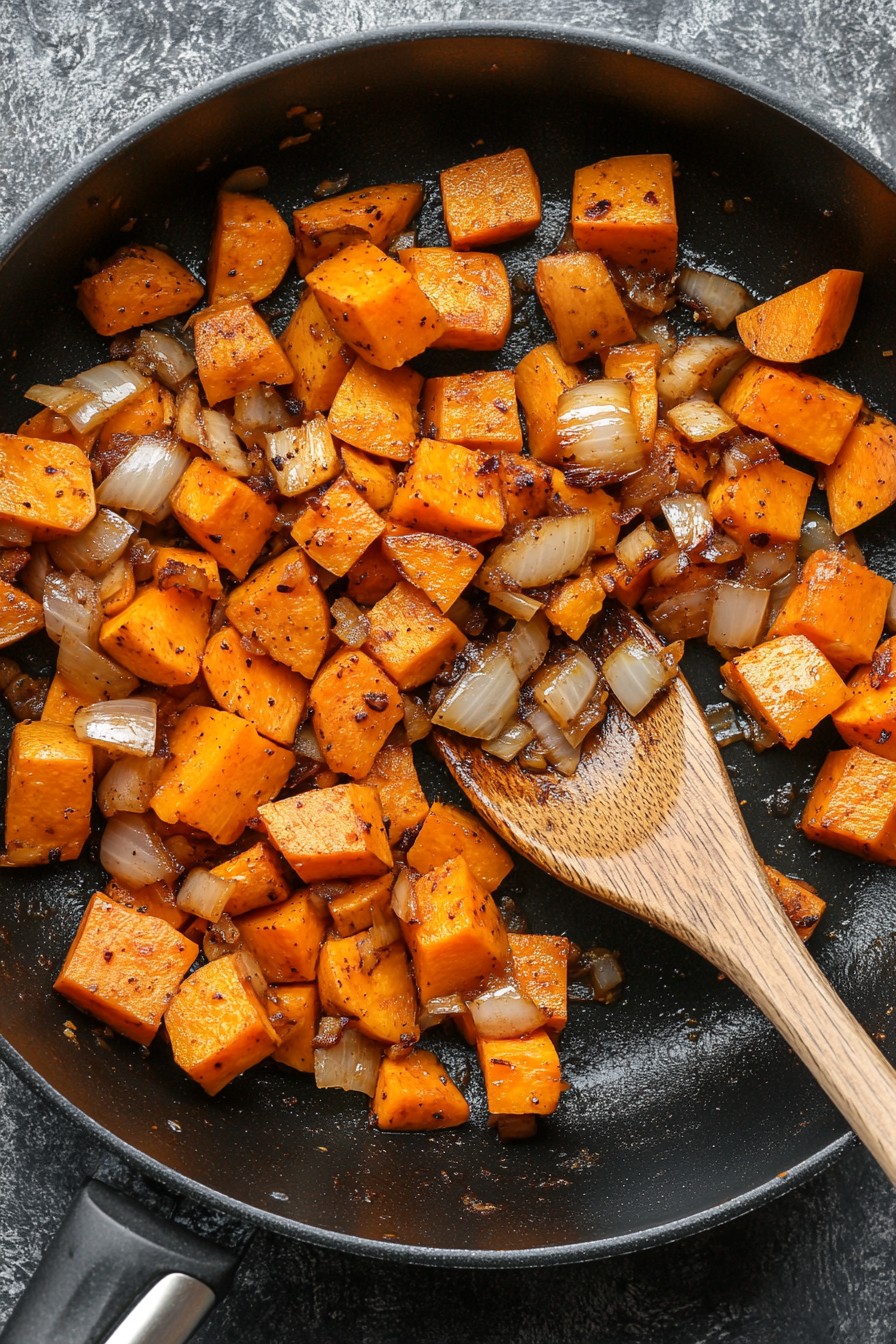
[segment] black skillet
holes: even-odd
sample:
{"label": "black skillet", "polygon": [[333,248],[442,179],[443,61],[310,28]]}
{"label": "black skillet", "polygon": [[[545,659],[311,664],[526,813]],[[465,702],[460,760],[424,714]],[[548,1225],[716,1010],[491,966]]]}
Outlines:
{"label": "black skillet", "polygon": [[[663,935],[557,884],[521,861],[505,885],[537,931],[565,932],[582,944],[619,948],[628,974],[623,1000],[611,1007],[574,1004],[560,1054],[572,1087],[534,1142],[502,1147],[486,1125],[485,1097],[468,1049],[453,1037],[435,1045],[471,1100],[471,1124],[433,1135],[384,1136],[367,1128],[365,1097],[315,1089],[312,1078],[264,1064],[211,1100],[174,1067],[162,1042],[147,1052],[120,1038],[108,1039],[50,989],[86,898],[103,882],[94,844],[80,861],[0,877],[0,1054],[18,1073],[106,1144],[173,1189],[272,1231],[374,1256],[461,1266],[547,1264],[632,1251],[708,1228],[772,1198],[832,1162],[851,1139],[842,1120],[759,1011],[710,966]],[[1,425],[12,431],[30,411],[20,394],[32,381],[55,382],[107,357],[107,348],[75,311],[73,291],[90,257],[104,258],[125,240],[161,243],[202,275],[216,187],[234,168],[262,162],[271,174],[269,197],[287,217],[322,179],[348,173],[353,186],[396,179],[426,183],[420,243],[445,244],[437,174],[446,165],[518,145],[528,149],[543,184],[545,220],[535,235],[502,250],[509,272],[531,279],[536,261],[564,235],[574,168],[612,154],[667,150],[681,165],[676,186],[684,260],[732,275],[762,299],[837,265],[861,269],[866,276],[858,312],[844,348],[812,369],[862,393],[875,409],[893,411],[891,363],[880,352],[896,344],[896,180],[881,165],[800,110],[726,72],[677,54],[582,31],[506,24],[428,27],[319,44],[228,75],[145,121],[76,168],[21,221],[9,239],[0,281]],[[810,947],[838,992],[893,1058],[887,1013],[896,965],[892,872],[810,844],[793,827],[808,786],[836,736],[822,729],[793,753],[734,745],[725,756],[761,857],[819,886],[830,907]],[[416,362],[424,374],[509,366],[550,332],[534,298],[522,296],[506,348],[494,356],[434,352]],[[106,1324],[68,1324],[55,1340],[95,1341],[140,1287],[107,1265]],[[860,538],[871,566],[896,579],[896,553],[886,515],[867,526]],[[694,647],[685,668],[703,703],[719,701],[718,657]],[[444,769],[423,752],[419,770],[429,796],[462,801]],[[286,112],[297,104],[325,112],[324,126],[306,144],[277,148],[305,128]],[[263,306],[278,331],[296,302],[295,275]],[[39,1313],[9,1339],[40,1343]],[[40,669],[50,649],[36,640],[27,665]],[[53,1297],[44,1273],[41,1299]]]}

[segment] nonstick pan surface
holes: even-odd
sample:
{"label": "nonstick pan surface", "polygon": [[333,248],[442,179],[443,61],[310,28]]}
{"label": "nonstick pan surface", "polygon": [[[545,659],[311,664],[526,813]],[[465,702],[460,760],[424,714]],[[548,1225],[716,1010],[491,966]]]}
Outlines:
{"label": "nonstick pan surface", "polygon": [[[50,988],[88,896],[104,883],[95,841],[79,862],[0,875],[0,1054],[23,1076],[143,1170],[185,1193],[286,1234],[375,1255],[460,1264],[544,1263],[634,1250],[711,1226],[772,1197],[832,1161],[851,1139],[842,1120],[764,1017],[709,965],[661,933],[569,890],[521,861],[505,884],[536,932],[564,932],[581,944],[619,948],[628,976],[616,1005],[574,1004],[560,1053],[571,1088],[533,1142],[502,1146],[486,1125],[485,1097],[472,1054],[458,1039],[437,1036],[434,1047],[470,1097],[471,1124],[430,1135],[381,1135],[366,1126],[366,1097],[315,1089],[312,1078],[265,1063],[210,1100],[178,1069],[161,1041],[147,1051],[103,1032]],[[216,188],[234,168],[262,162],[270,172],[269,198],[288,217],[322,179],[349,173],[352,187],[395,179],[427,184],[419,241],[445,244],[437,182],[440,168],[514,145],[528,149],[546,197],[543,224],[534,236],[501,249],[509,272],[532,280],[535,262],[564,235],[574,168],[612,154],[668,150],[681,166],[676,185],[684,260],[732,275],[761,299],[837,265],[866,272],[859,309],[845,347],[812,369],[862,393],[875,410],[896,410],[889,348],[896,301],[896,194],[885,169],[809,118],[714,68],[672,54],[582,32],[504,25],[399,31],[305,49],[229,76],[142,124],[87,161],[45,198],[13,233],[0,277],[0,426],[11,431],[31,412],[20,393],[34,381],[55,382],[107,357],[108,348],[76,313],[73,291],[91,257],[102,259],[125,241],[159,243],[203,275]],[[810,948],[840,994],[890,1057],[896,935],[892,871],[810,845],[794,826],[811,780],[837,737],[823,728],[793,753],[734,745],[724,755],[761,857],[817,885],[830,905]],[[550,330],[534,298],[522,296],[506,348],[493,355],[433,351],[415,363],[423,374],[510,367]],[[883,515],[860,536],[870,565],[896,579],[891,517]],[[718,656],[695,647],[685,668],[703,704],[720,701]],[[421,749],[418,767],[429,798],[463,801],[446,770]],[[325,111],[325,127],[302,146],[277,147],[303,128],[286,111],[298,104]],[[296,304],[295,274],[261,307],[278,331]],[[35,672],[48,667],[52,646],[36,639],[23,659]]]}

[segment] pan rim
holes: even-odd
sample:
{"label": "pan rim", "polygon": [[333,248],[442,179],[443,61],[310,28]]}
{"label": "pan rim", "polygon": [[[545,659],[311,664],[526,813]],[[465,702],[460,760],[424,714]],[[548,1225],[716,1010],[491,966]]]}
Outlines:
{"label": "pan rim", "polygon": [[[0,274],[14,259],[19,246],[35,226],[97,169],[173,119],[225,93],[318,59],[363,49],[458,37],[518,38],[602,49],[630,55],[684,71],[739,93],[789,118],[837,147],[896,196],[896,173],[867,149],[808,108],[720,65],[673,49],[595,29],[514,20],[510,21],[457,21],[392,27],[320,40],[236,68],[175,98],[133,123],[70,167],[0,237]],[[305,1224],[234,1199],[177,1172],[113,1134],[61,1094],[0,1033],[0,1057],[25,1084],[87,1132],[97,1142],[176,1194],[207,1204],[235,1220],[329,1249],[378,1259],[463,1268],[514,1268],[555,1265],[601,1259],[648,1249],[708,1231],[770,1202],[828,1168],[857,1140],[850,1130],[787,1172],[733,1198],[683,1218],[622,1235],[562,1245],[500,1250],[431,1247],[368,1239]]]}

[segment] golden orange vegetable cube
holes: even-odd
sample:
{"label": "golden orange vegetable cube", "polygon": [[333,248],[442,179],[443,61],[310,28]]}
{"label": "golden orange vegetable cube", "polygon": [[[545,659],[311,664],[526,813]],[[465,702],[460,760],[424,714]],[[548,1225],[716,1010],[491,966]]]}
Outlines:
{"label": "golden orange vegetable cube", "polygon": [[320,262],[336,253],[347,244],[363,238],[378,248],[384,248],[405,229],[424,203],[423,187],[417,183],[401,184],[390,183],[332,197],[295,210],[294,221],[297,266],[301,276],[305,276]]}
{"label": "golden orange vegetable cube", "polygon": [[14,725],[10,744],[7,781],[4,866],[30,866],[77,858],[89,836],[93,786],[93,747],[77,738],[73,727],[51,723],[28,721]]}
{"label": "golden orange vegetable cube", "polygon": [[736,374],[720,399],[720,405],[743,426],[771,437],[775,442],[817,462],[830,465],[838,455],[855,423],[862,405],[862,398],[815,377],[792,369],[775,367],[753,358]]}
{"label": "golden orange vegetable cube", "polygon": [[478,1045],[479,1059],[485,1081],[489,1110],[493,1114],[515,1115],[526,1114],[552,1114],[558,1105],[561,1089],[561,1070],[556,1048],[548,1031],[542,1029],[523,1038],[499,1040],[479,1040]]}
{"label": "golden orange vegetable cube", "polygon": [[370,928],[374,921],[374,908],[384,917],[390,904],[394,875],[390,872],[376,878],[362,879],[345,884],[345,890],[329,899],[329,909],[336,933],[342,938]]}
{"label": "golden orange vegetable cube", "polygon": [[635,335],[628,314],[603,261],[595,252],[569,252],[540,259],[536,270],[536,292],[555,334],[556,344],[563,360],[572,363],[583,360],[605,348],[635,340]]}
{"label": "golden orange vegetable cube", "polygon": [[333,482],[322,496],[311,501],[292,529],[291,535],[315,562],[331,573],[342,578],[386,528],[386,524],[358,492],[347,478],[343,476]]}
{"label": "golden orange vegetable cube", "polygon": [[428,379],[424,388],[422,430],[426,437],[450,442],[489,453],[520,453],[523,445],[522,431],[517,408],[514,375],[512,371],[480,372]]}
{"label": "golden orange vegetable cube", "polygon": [[100,428],[93,461],[102,458],[103,450],[115,447],[113,441],[117,435],[124,434],[139,436],[156,434],[173,425],[175,406],[173,394],[154,380],[150,385],[118,409],[109,419],[105,420]]}
{"label": "golden orange vegetable cube", "polygon": [[814,482],[812,477],[775,460],[752,467],[739,476],[729,477],[720,466],[707,494],[707,499],[717,524],[740,541],[750,541],[757,545],[798,540],[807,503]]}
{"label": "golden orange vegetable cube", "polygon": [[442,865],[421,875],[415,883],[416,920],[401,925],[413,959],[416,981],[422,1001],[455,993],[480,991],[492,975],[505,969],[508,953],[507,933],[490,893],[477,879],[463,854],[457,854]]}
{"label": "golden orange vegetable cube", "polygon": [[315,978],[320,948],[329,927],[329,917],[319,909],[319,902],[305,890],[299,890],[279,904],[256,909],[239,917],[235,921],[243,942],[257,960],[266,979],[272,983],[288,983],[298,981],[311,981]]}
{"label": "golden orange vegetable cube", "polygon": [[6,647],[44,627],[44,616],[42,604],[37,602],[22,590],[0,579],[0,648]]}
{"label": "golden orange vegetable cube", "polygon": [[303,718],[309,689],[307,680],[284,665],[267,656],[246,651],[236,630],[225,626],[208,641],[202,656],[202,668],[207,687],[219,706],[245,719],[263,736],[290,748]]}
{"label": "golden orange vegetable cube", "polygon": [[378,796],[374,789],[354,783],[336,786],[263,805],[259,812],[271,842],[304,881],[309,883],[331,879],[349,879],[357,877],[377,877],[394,867]]}
{"label": "golden orange vegetable cube", "polygon": [[424,821],[429,811],[429,805],[421,788],[415,767],[412,748],[406,745],[384,745],[378,753],[368,773],[360,782],[377,789],[391,845],[398,846],[405,832],[411,831]]}
{"label": "golden orange vegetable cube", "polygon": [[238,955],[228,955],[202,966],[184,981],[165,1015],[165,1022],[176,1063],[211,1095],[215,1095],[237,1076],[271,1055],[280,1046],[280,1038],[269,1021],[265,1005],[261,1003],[243,969]]}
{"label": "golden orange vegetable cube", "polygon": [[541,223],[541,195],[539,182],[527,153],[520,148],[469,161],[445,170],[441,174],[441,188],[444,216],[452,247],[459,251],[495,246],[533,231]]}
{"label": "golden orange vegetable cube", "polygon": [[556,586],[545,607],[546,615],[553,626],[563,631],[571,639],[579,641],[593,618],[601,612],[607,593],[605,588],[591,566],[586,566],[580,573]]}
{"label": "golden orange vegetable cube", "polygon": [[66,443],[0,433],[0,523],[23,527],[30,531],[34,540],[45,540],[82,531],[95,516],[96,508],[92,475],[88,459],[80,449]]}
{"label": "golden orange vegetable cube", "polygon": [[139,590],[134,600],[118,614],[106,620],[101,627],[99,646],[115,661],[141,679],[162,686],[190,685],[199,674],[202,656],[208,636],[211,600],[185,589],[172,588],[161,590],[151,583]]}
{"label": "golden orange vegetable cube", "polygon": [[[93,430],[80,433],[74,429],[68,419],[58,415],[48,408],[43,408],[35,415],[30,417],[19,426],[18,437],[26,439],[36,439],[69,444],[82,450],[85,454],[89,454],[97,438],[98,430]],[[105,422],[102,429],[109,423]]]}
{"label": "golden orange vegetable cube", "polygon": [[614,517],[619,508],[618,500],[599,487],[586,488],[569,485],[564,472],[555,468],[552,472],[553,503],[563,505],[571,511],[587,510],[594,519],[595,533],[592,545],[592,555],[608,555],[614,552],[619,537],[620,525]]}
{"label": "golden orange vegetable cube", "polygon": [[799,582],[779,612],[769,632],[770,638],[794,634],[805,635],[823,652],[837,670],[844,675],[857,665],[870,662],[883,630],[892,583],[836,551],[814,551],[804,565]]}
{"label": "golden orange vegetable cube", "polygon": [[893,662],[896,651],[896,635],[878,646],[871,663],[858,667],[848,681],[851,698],[832,714],[833,722],[843,740],[850,746],[858,746],[875,755],[896,761],[896,667]]}
{"label": "golden orange vegetable cube", "polygon": [[286,984],[272,986],[269,993],[268,1006],[269,1017],[282,1042],[273,1055],[275,1062],[285,1064],[299,1071],[314,1073],[313,1042],[320,1013],[320,1003],[316,984]]}
{"label": "golden orange vegetable cube", "polygon": [[493,892],[513,869],[513,860],[484,824],[472,814],[454,806],[436,801],[431,807],[419,835],[408,853],[408,864],[419,872],[429,872],[444,865],[449,859],[462,855],[476,880],[489,892]]}
{"label": "golden orange vegetable cube", "polygon": [[833,269],[804,284],[787,291],[737,316],[736,321],[739,336],[749,351],[763,359],[784,363],[796,363],[831,352],[841,347],[854,314],[863,277],[862,272],[842,269]]}
{"label": "golden orange vegetable cube", "polygon": [[403,1059],[393,1060],[386,1056],[382,1059],[371,1104],[371,1121],[378,1129],[404,1132],[411,1132],[449,1128],[465,1123],[469,1118],[469,1105],[435,1055],[428,1051],[415,1050]]}
{"label": "golden orange vegetable cube", "polygon": [[148,884],[142,887],[128,888],[111,879],[106,886],[104,895],[110,900],[141,915],[149,915],[164,921],[177,931],[185,931],[192,918],[188,912],[182,910],[178,907],[173,889],[166,883],[160,881]]}
{"label": "golden orange vegetable cube", "polygon": [[638,154],[607,159],[576,171],[573,190],[572,225],[575,242],[582,251],[597,251],[621,265],[643,271],[671,272],[675,269],[678,235],[674,191],[672,158],[667,154]]}
{"label": "golden orange vegetable cube", "polygon": [[345,938],[329,939],[321,950],[318,974],[318,985],[322,1008],[328,1014],[355,1019],[360,1030],[373,1039],[387,1043],[411,1043],[420,1037],[416,1021],[417,1000],[406,949],[400,938],[384,948],[376,949],[368,931]]}
{"label": "golden orange vegetable cube", "polygon": [[467,642],[460,630],[418,589],[403,581],[398,584],[369,611],[370,634],[363,648],[380,665],[402,691],[413,689],[431,680],[445,663],[453,659]]}
{"label": "golden orange vegetable cube", "polygon": [[818,894],[815,888],[805,882],[787,877],[765,863],[763,866],[774,894],[781,904],[787,917],[803,941],[807,941],[815,930],[826,907],[826,903]]}
{"label": "golden orange vegetable cube", "polygon": [[256,302],[273,293],[283,278],[293,257],[294,248],[293,239],[285,222],[274,207],[260,197],[223,190],[218,193],[216,221],[208,267],[209,305],[237,298]]}
{"label": "golden orange vegetable cube", "polygon": [[507,528],[533,521],[548,513],[553,486],[551,469],[530,456],[502,453],[498,460],[498,472]]}
{"label": "golden orange vegetable cube", "polygon": [[152,562],[153,579],[160,588],[183,588],[194,591],[183,567],[200,570],[205,577],[207,585],[202,594],[216,601],[224,595],[217,562],[207,552],[177,547],[158,547]]}
{"label": "golden orange vegetable cube", "polygon": [[376,512],[385,513],[391,506],[397,485],[397,471],[389,460],[380,460],[344,443],[340,450],[346,476],[358,492]]}
{"label": "golden orange vegetable cube", "polygon": [[424,379],[411,368],[384,369],[375,367],[364,359],[358,358],[344,379],[333,401],[328,420],[331,433],[350,446],[390,459],[405,461],[411,456],[418,434],[420,419],[418,405]]}
{"label": "golden orange vegetable cube", "polygon": [[400,261],[411,273],[439,313],[445,325],[444,333],[434,344],[434,349],[496,350],[502,347],[509,332],[512,316],[510,288],[504,264],[498,256],[485,252],[457,252],[453,248],[434,247],[404,249],[399,254]]}
{"label": "golden orange vegetable cube", "polygon": [[515,373],[517,395],[525,413],[529,450],[533,458],[549,462],[555,460],[558,446],[556,424],[558,400],[561,394],[584,381],[584,375],[575,363],[568,362],[562,357],[556,344],[552,342],[532,349],[516,366]]}
{"label": "golden orange vegetable cube", "polygon": [[842,535],[879,514],[896,500],[896,425],[883,416],[872,415],[869,423],[858,423],[847,438],[835,461],[825,472],[827,500],[833,526],[838,535]]}
{"label": "golden orange vegetable cube", "polygon": [[508,937],[513,973],[520,990],[530,998],[547,1017],[546,1030],[559,1033],[567,1023],[567,986],[569,941],[563,936],[510,933]]}
{"label": "golden orange vegetable cube", "polygon": [[203,298],[203,285],[184,267],[160,249],[139,245],[120,248],[95,275],[87,277],[78,287],[78,307],[99,334],[109,336],[186,312]]}
{"label": "golden orange vegetable cube", "polygon": [[658,413],[657,370],[664,357],[661,346],[652,343],[613,347],[609,350],[604,361],[604,374],[607,379],[628,381],[631,394],[631,408],[642,444],[648,451],[653,448],[656,434]]}
{"label": "golden orange vegetable cube", "polygon": [[468,544],[429,533],[420,532],[404,535],[388,534],[383,537],[383,550],[402,576],[419,589],[445,614],[471,581],[483,562],[483,555]]}
{"label": "golden orange vegetable cube", "polygon": [[74,721],[74,715],[77,709],[82,708],[91,703],[90,699],[76,690],[61,673],[56,672],[50,686],[41,716],[41,723],[71,726]]}
{"label": "golden orange vegetable cube", "polygon": [[293,396],[302,403],[306,415],[328,411],[343,380],[357,356],[332,330],[311,289],[305,288],[297,308],[279,340],[294,370]]}
{"label": "golden orange vegetable cube", "polygon": [[857,747],[830,753],[816,780],[799,824],[811,840],[853,853],[860,857],[891,864],[896,863],[896,762],[880,758]]}
{"label": "golden orange vegetable cube", "polygon": [[404,717],[399,689],[368,656],[360,650],[344,649],[328,660],[319,671],[311,687],[310,702],[315,735],[330,770],[359,780],[369,773],[379,752],[394,727]]}
{"label": "golden orange vegetable cube", "polygon": [[236,889],[228,898],[225,911],[233,918],[259,908],[275,904],[286,899],[290,893],[290,888],[277,855],[264,840],[210,870],[217,876],[236,883]]}
{"label": "golden orange vegetable cube", "polygon": [[206,459],[195,458],[170,495],[173,512],[186,533],[213,556],[217,563],[240,579],[244,579],[273,530],[278,510],[245,484]]}
{"label": "golden orange vegetable cube", "polygon": [[387,520],[386,530],[351,568],[347,575],[346,596],[362,606],[372,606],[384,597],[399,582],[401,575],[384,550],[385,537],[409,534],[411,529]]}
{"label": "golden orange vegetable cube", "polygon": [[390,515],[391,520],[411,528],[446,535],[474,546],[501,534],[506,524],[497,467],[486,455],[459,445],[424,439],[418,446],[411,464],[398,486]]}
{"label": "golden orange vegetable cube", "polygon": [[231,593],[226,608],[227,618],[241,633],[259,642],[270,656],[310,680],[315,674],[325,654],[330,630],[329,606],[309,562],[301,548],[290,548],[265,565]]}
{"label": "golden orange vegetable cube", "polygon": [[283,350],[263,319],[247,301],[232,300],[202,310],[193,321],[196,359],[199,377],[209,405],[213,406],[259,384],[288,384],[294,380],[294,370]]}
{"label": "golden orange vegetable cube", "polygon": [[772,640],[740,654],[722,667],[721,672],[727,684],[755,718],[789,748],[805,737],[828,715],[848,698],[849,691],[828,660],[809,639],[800,634]]}

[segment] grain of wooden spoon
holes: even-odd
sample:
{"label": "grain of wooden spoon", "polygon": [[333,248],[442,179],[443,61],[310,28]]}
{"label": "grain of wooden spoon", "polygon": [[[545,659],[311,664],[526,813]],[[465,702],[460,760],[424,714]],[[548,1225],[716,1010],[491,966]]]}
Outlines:
{"label": "grain of wooden spoon", "polygon": [[[443,758],[477,810],[505,841],[540,868],[570,885],[660,927],[707,958],[746,992],[785,1038],[896,1185],[896,1074],[814,963],[772,893],[745,826],[714,739],[690,687],[680,678],[635,720],[614,703],[574,776],[534,774],[485,754],[469,740],[436,729],[435,739]],[[656,649],[658,640],[632,613],[613,603],[590,649],[598,662],[631,633]]]}

